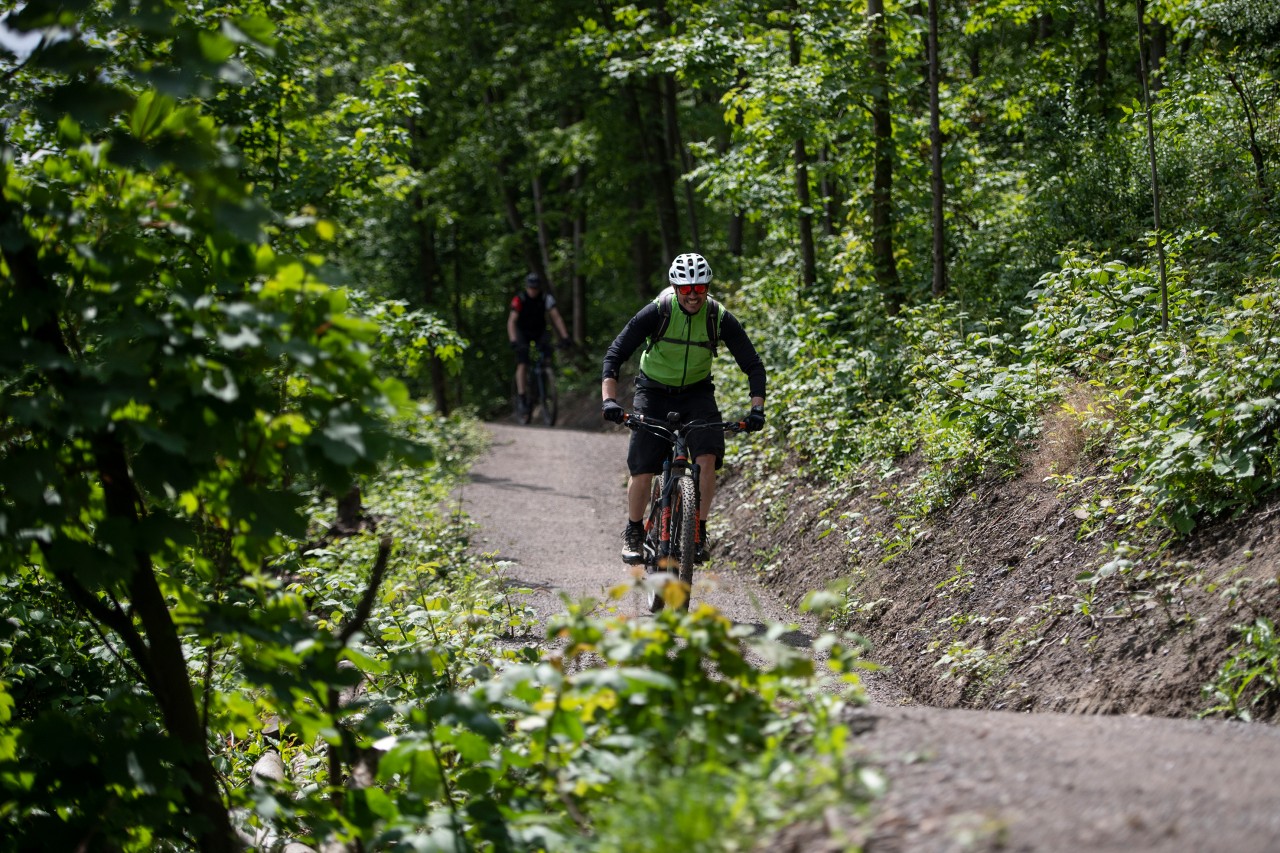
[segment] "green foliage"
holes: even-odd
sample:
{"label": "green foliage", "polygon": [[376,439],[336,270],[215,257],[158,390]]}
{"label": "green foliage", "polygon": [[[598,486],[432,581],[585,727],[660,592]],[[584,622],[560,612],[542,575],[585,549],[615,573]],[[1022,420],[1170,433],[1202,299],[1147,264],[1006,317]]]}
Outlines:
{"label": "green foliage", "polygon": [[[1152,269],[1072,254],[1032,292],[1027,321],[1019,334],[1002,331],[993,319],[979,324],[945,303],[907,310],[890,325],[848,324],[853,311],[806,308],[774,319],[768,333],[781,340],[763,348],[775,368],[771,399],[786,415],[770,425],[819,470],[835,480],[863,467],[886,472],[905,454],[917,452],[924,466],[913,482],[891,490],[897,511],[905,518],[919,518],[946,501],[985,470],[1015,467],[1022,448],[1038,435],[1041,416],[1067,385],[1084,383],[1090,390],[1091,406],[1076,413],[1099,446],[1112,456],[1111,482],[1117,492],[1100,511],[1119,525],[1159,524],[1185,534],[1201,518],[1248,508],[1273,486],[1277,473],[1275,377],[1280,374],[1275,281],[1269,277],[1237,284],[1237,298],[1193,286],[1194,272],[1217,243],[1213,235],[1191,234],[1171,242],[1168,310],[1173,322],[1169,332],[1161,332],[1161,294]],[[1253,269],[1260,262],[1245,255],[1240,267]],[[853,291],[854,300],[875,297]]]}
{"label": "green foliage", "polygon": [[[503,580],[467,556],[466,528],[441,507],[477,442],[457,425],[427,417],[414,422],[415,439],[437,448],[432,469],[389,468],[366,495],[367,510],[385,521],[378,533],[292,547],[253,586],[226,592],[206,619],[209,634],[194,622],[183,631],[189,661],[202,680],[213,756],[247,830],[317,843],[345,838],[376,847],[394,842],[536,849],[658,849],[679,829],[695,849],[712,849],[706,827],[716,826],[717,849],[748,848],[755,839],[832,802],[865,799],[880,785],[875,775],[847,763],[841,708],[860,700],[858,646],[829,636],[818,641],[837,689],[819,690],[813,659],[770,635],[755,637],[707,607],[646,620],[595,617],[592,601],[573,607],[550,631],[559,652],[548,658],[538,649],[534,615],[512,601]],[[49,590],[12,580],[3,589],[9,629],[0,677],[16,711],[0,730],[11,747],[0,759],[11,839],[75,837],[76,814],[105,789],[115,790],[117,823],[97,822],[98,832],[139,850],[182,833],[162,820],[177,793],[139,783],[155,778],[164,742],[133,671],[75,612],[49,611]],[[734,819],[729,829],[718,823],[674,827],[650,843],[635,830],[652,819],[651,806],[679,790],[680,813]],[[332,799],[328,750],[337,750],[344,767],[368,756],[379,784]],[[371,583],[369,572],[383,534],[397,543],[361,631],[341,641]],[[288,770],[283,784],[249,778],[257,759],[278,750]],[[60,820],[40,818],[36,812],[54,801],[64,803]],[[329,514],[318,499],[307,506],[313,527]],[[335,691],[359,686],[351,700],[334,705]],[[747,659],[749,649],[771,663],[761,668]],[[278,733],[263,735],[266,720],[278,720]],[[671,788],[678,779],[705,784]]]}
{"label": "green foliage", "polygon": [[[510,602],[499,579],[443,543],[421,535],[400,550],[368,622],[346,654],[363,671],[364,689],[334,722],[358,754],[375,754],[378,786],[351,796],[338,814],[324,804],[323,741],[334,742],[334,733],[309,708],[305,686],[285,676],[299,664],[285,661],[270,675],[257,664],[247,671],[255,718],[277,713],[293,736],[292,765],[304,768],[281,787],[243,792],[257,822],[321,839],[328,833],[374,845],[390,842],[510,846],[516,849],[615,849],[657,849],[673,835],[649,842],[623,829],[645,820],[666,779],[707,780],[706,789],[683,788],[681,812],[734,815],[738,830],[718,829],[722,842],[740,837],[742,845],[796,814],[799,792],[818,785],[832,797],[865,797],[874,779],[846,763],[840,709],[849,698],[858,701],[856,647],[828,643],[832,668],[853,693],[813,693],[813,663],[769,636],[755,640],[708,607],[647,621],[593,617],[594,601],[576,605],[549,629],[559,651],[547,659],[534,645],[532,614]],[[309,550],[290,572],[297,580],[279,594],[305,597],[319,652],[328,629],[341,627],[362,584],[358,568],[371,556],[372,536]],[[397,542],[436,494],[413,477],[383,478],[369,505],[376,512],[396,508]],[[773,664],[762,670],[747,661],[747,647],[760,649]]]}
{"label": "green foliage", "polygon": [[[989,324],[984,328],[956,311],[953,304],[941,303],[911,310],[887,324],[849,322],[861,315],[848,311],[810,309],[784,314],[771,334],[781,342],[766,345],[765,352],[781,370],[774,373],[770,400],[784,415],[772,426],[825,476],[835,481],[862,467],[888,472],[904,454],[918,452],[926,467],[921,476],[898,494],[899,511],[921,517],[956,493],[989,465],[1013,465],[1018,449],[1038,433],[1040,412],[1056,396],[1062,375],[1055,367],[1024,359],[1018,338]],[[846,296],[874,300],[878,297],[863,293]],[[831,332],[848,328],[847,337]]]}
{"label": "green foliage", "polygon": [[[438,508],[475,442],[466,429],[409,403],[420,390],[484,407],[508,387],[503,323],[511,290],[530,266],[545,266],[563,295],[577,281],[588,341],[608,340],[661,276],[654,235],[703,250],[771,369],[769,441],[738,453],[764,469],[795,456],[840,492],[871,487],[895,513],[888,552],[906,547],[923,518],[984,473],[1011,470],[1063,388],[1088,389],[1091,402],[1075,411],[1112,467],[1081,507],[1090,533],[1106,523],[1189,531],[1204,518],[1248,509],[1277,479],[1276,97],[1274,9],[1254,1],[1152,0],[1148,14],[1176,43],[1159,62],[1153,118],[1169,257],[1169,330],[1150,237],[1151,200],[1131,3],[1107,16],[1057,3],[989,2],[944,6],[940,62],[948,295],[930,296],[933,233],[920,17],[904,4],[886,3],[889,79],[867,67],[867,19],[826,3],[515,4],[491,2],[53,3],[32,1],[4,17],[30,52],[0,48],[0,333],[0,601],[0,777],[6,838],[133,849],[230,844],[222,780],[231,780],[237,822],[289,837],[471,846],[642,846],[654,812],[696,787],[699,819],[668,828],[697,850],[715,821],[761,835],[790,815],[789,792],[814,785],[860,797],[865,780],[841,762],[837,707],[811,697],[803,663],[785,658],[763,673],[745,665],[733,628],[708,611],[635,624],[570,615],[559,662],[542,660],[525,641],[533,620],[466,558],[462,528]],[[870,271],[871,98],[886,93],[892,114],[894,251],[906,304],[891,316]],[[1157,604],[1174,620],[1182,575],[1116,549],[1116,559],[1081,580],[1080,611]],[[1251,708],[1271,627],[1256,624],[1221,678],[1217,708]],[[393,541],[322,534],[331,500],[355,486]],[[799,216],[817,225],[818,285],[799,290]],[[288,757],[292,776],[280,790],[248,776],[254,761],[274,749]],[[352,771],[377,754],[381,784],[341,794],[332,770]],[[960,645],[948,650],[947,669],[983,677],[994,658]],[[762,477],[761,502],[780,520],[784,481]],[[261,723],[274,714],[286,735],[271,741]],[[657,189],[681,201],[660,212]],[[795,184],[804,165],[809,207]],[[738,376],[721,387],[744,398]]]}
{"label": "green foliage", "polygon": [[1275,376],[1280,375],[1280,343],[1274,279],[1256,283],[1256,290],[1230,303],[1220,295],[1191,287],[1186,271],[1175,263],[1169,288],[1169,311],[1174,320],[1169,333],[1160,332],[1160,294],[1150,271],[1114,262],[1102,263],[1086,258],[1071,258],[1059,272],[1044,277],[1035,315],[1026,327],[1032,338],[1031,352],[1044,361],[1056,363],[1090,382],[1097,396],[1091,411],[1084,414],[1086,425],[1105,434],[1115,456],[1112,472],[1119,478],[1124,506],[1117,519],[1123,523],[1159,522],[1185,534],[1202,515],[1214,515],[1249,506],[1273,483],[1277,472]]}
{"label": "green foliage", "polygon": [[1253,719],[1254,712],[1266,712],[1273,708],[1280,693],[1280,644],[1272,621],[1264,617],[1260,617],[1251,624],[1234,626],[1241,636],[1229,651],[1235,653],[1223,663],[1215,677],[1203,690],[1205,699],[1213,703],[1200,716],[1219,714],[1247,721]]}

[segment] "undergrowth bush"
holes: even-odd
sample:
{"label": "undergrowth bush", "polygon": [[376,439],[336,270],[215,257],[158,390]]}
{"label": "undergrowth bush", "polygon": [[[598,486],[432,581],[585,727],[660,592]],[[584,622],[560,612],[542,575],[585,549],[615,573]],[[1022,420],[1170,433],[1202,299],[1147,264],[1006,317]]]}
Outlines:
{"label": "undergrowth bush", "polygon": [[1030,357],[1062,366],[1095,389],[1095,404],[1081,415],[1087,426],[1101,436],[1114,459],[1111,471],[1124,498],[1115,518],[1120,524],[1158,524],[1186,534],[1202,516],[1213,516],[1250,506],[1274,484],[1277,473],[1276,431],[1280,421],[1276,382],[1280,374],[1280,289],[1274,279],[1249,283],[1249,291],[1237,298],[1195,288],[1191,272],[1177,266],[1175,245],[1168,294],[1169,330],[1161,330],[1161,297],[1155,276],[1147,269],[1075,255],[1042,280],[1034,316],[1027,325]]}
{"label": "undergrowth bush", "polygon": [[[894,493],[900,512],[921,517],[946,501],[991,464],[1012,465],[1019,448],[1039,431],[1039,412],[1058,392],[1062,371],[1023,359],[1017,335],[1001,329],[998,319],[979,323],[957,311],[955,304],[944,302],[906,310],[890,322],[856,327],[848,318],[864,316],[856,310],[811,309],[788,312],[780,321],[766,318],[770,335],[780,335],[785,342],[762,348],[774,361],[770,365],[771,430],[821,481],[837,482],[867,468],[886,475],[902,457],[917,451],[924,464],[919,479]],[[758,442],[741,452],[741,459],[781,461],[767,449],[773,442]],[[849,326],[849,337],[833,333],[833,327]]]}
{"label": "undergrowth bush", "polygon": [[[595,601],[573,606],[549,629],[555,645],[550,654],[532,631],[532,614],[514,602],[492,569],[453,552],[448,561],[421,559],[415,549],[405,549],[364,631],[346,654],[365,674],[367,690],[340,714],[340,736],[358,751],[376,753],[376,785],[348,794],[344,809],[328,811],[325,786],[298,780],[254,801],[258,821],[302,828],[304,813],[325,815],[327,835],[379,848],[395,843],[420,848],[652,850],[665,849],[744,849],[778,821],[808,815],[816,800],[865,799],[875,779],[849,765],[842,752],[847,732],[840,718],[845,702],[859,698],[854,650],[833,643],[832,665],[852,692],[815,692],[811,658],[773,643],[774,667],[760,670],[747,661],[748,633],[706,606],[685,615],[671,610],[652,620],[598,617]],[[339,545],[348,558],[327,561],[320,573],[330,587],[343,576],[349,600],[360,587],[350,568],[368,562],[369,536]],[[333,733],[303,731],[299,743],[333,739]]]}
{"label": "undergrowth bush", "polygon": [[[1274,277],[1253,277],[1226,294],[1196,286],[1217,239],[1211,233],[1178,234],[1168,245],[1168,329],[1162,329],[1162,298],[1154,269],[1072,252],[1031,291],[1020,330],[1005,329],[998,317],[976,322],[945,301],[908,309],[888,322],[864,322],[876,294],[850,285],[829,304],[807,293],[786,311],[759,311],[768,343],[762,346],[770,372],[771,432],[807,470],[826,482],[865,481],[867,472],[889,473],[907,454],[918,453],[916,482],[896,485],[889,496],[902,518],[920,518],[952,498],[977,476],[992,469],[1010,471],[1039,432],[1044,413],[1070,386],[1089,386],[1090,408],[1077,412],[1095,447],[1112,458],[1109,480],[1097,484],[1119,495],[1101,505],[1108,520],[1122,526],[1155,526],[1186,534],[1199,520],[1253,506],[1280,475],[1276,436],[1280,423],[1280,287]],[[775,469],[787,456],[765,441],[739,451],[740,459]],[[778,299],[776,288],[760,287],[754,295]],[[1257,259],[1236,266],[1256,270],[1267,266]]]}
{"label": "undergrowth bush", "polygon": [[[378,527],[352,536],[321,535],[332,515],[332,497],[313,493],[311,539],[297,542],[248,583],[221,593],[209,633],[185,633],[185,655],[202,693],[211,754],[228,791],[234,823],[258,845],[353,843],[364,849],[588,850],[750,849],[758,839],[837,800],[851,807],[870,798],[880,781],[846,757],[845,708],[862,701],[856,645],[828,636],[817,643],[829,669],[818,673],[810,655],[736,625],[706,605],[643,620],[608,614],[600,601],[575,604],[547,631],[496,569],[475,555],[450,494],[477,446],[476,432],[463,424],[425,417],[411,428],[435,453],[430,466],[389,470],[365,483],[364,508]],[[0,595],[7,616],[0,657],[0,780],[5,794],[0,849],[23,849],[75,839],[53,834],[99,786],[117,789],[115,811],[95,823],[122,850],[187,849],[180,836],[168,835],[160,816],[172,807],[173,791],[149,789],[153,761],[162,760],[154,710],[139,697],[131,665],[55,597],[43,604],[40,576],[24,572],[7,578]],[[283,780],[255,774],[255,766],[273,752],[286,768]],[[60,824],[38,818],[53,789],[65,815]],[[753,664],[749,648],[769,664]]]}
{"label": "undergrowth bush", "polygon": [[1247,721],[1253,719],[1255,712],[1266,714],[1273,710],[1280,695],[1280,641],[1277,637],[1274,622],[1264,617],[1259,617],[1252,624],[1234,626],[1240,637],[1227,652],[1231,656],[1222,664],[1214,679],[1202,689],[1204,697],[1212,703],[1200,716],[1219,714]]}

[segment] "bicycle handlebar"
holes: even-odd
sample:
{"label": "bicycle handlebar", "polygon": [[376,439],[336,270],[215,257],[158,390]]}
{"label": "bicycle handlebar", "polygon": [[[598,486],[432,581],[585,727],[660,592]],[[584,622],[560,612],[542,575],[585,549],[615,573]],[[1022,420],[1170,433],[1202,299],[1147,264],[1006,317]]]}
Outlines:
{"label": "bicycle handlebar", "polygon": [[622,425],[633,430],[644,428],[654,431],[660,431],[672,436],[680,432],[689,432],[701,429],[721,429],[728,433],[747,432],[745,420],[733,422],[719,422],[699,423],[695,420],[677,424],[670,418],[664,421],[645,418],[643,414],[631,412],[623,415]]}

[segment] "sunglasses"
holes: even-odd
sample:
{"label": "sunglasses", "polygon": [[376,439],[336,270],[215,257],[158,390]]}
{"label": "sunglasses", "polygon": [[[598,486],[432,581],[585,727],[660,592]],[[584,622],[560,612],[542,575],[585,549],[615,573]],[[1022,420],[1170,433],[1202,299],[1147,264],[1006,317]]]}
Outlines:
{"label": "sunglasses", "polygon": [[690,293],[703,294],[707,292],[709,286],[706,284],[680,284],[675,286],[677,292],[681,295],[689,295]]}

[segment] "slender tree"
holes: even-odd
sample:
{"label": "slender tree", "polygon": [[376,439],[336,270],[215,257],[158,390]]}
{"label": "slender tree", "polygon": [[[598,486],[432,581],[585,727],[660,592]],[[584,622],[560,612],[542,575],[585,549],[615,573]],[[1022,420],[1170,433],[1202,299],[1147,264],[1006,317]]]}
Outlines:
{"label": "slender tree", "polygon": [[943,296],[947,290],[947,263],[945,253],[945,215],[944,206],[945,186],[942,159],[942,138],[940,120],[940,69],[938,31],[938,0],[928,0],[928,52],[927,56],[929,97],[932,211],[932,294],[935,299]]}
{"label": "slender tree", "polygon": [[1148,83],[1148,71],[1144,46],[1145,20],[1145,0],[1136,0],[1139,66],[1143,94],[1152,201],[1153,223],[1157,255],[1161,298],[1161,330],[1167,330],[1169,318],[1168,313],[1168,292],[1166,272],[1166,259],[1161,225],[1160,192],[1150,87]]}
{"label": "slender tree", "polygon": [[664,109],[664,98],[660,79],[651,76],[641,87],[627,85],[631,109],[649,181],[649,187],[657,209],[659,232],[663,257],[669,260],[679,253],[681,245],[678,207],[675,194],[676,178],[668,152],[666,128],[663,121]]}
{"label": "slender tree", "polygon": [[1097,26],[1096,48],[1095,87],[1100,95],[1104,93],[1108,82],[1109,66],[1110,34],[1110,27],[1108,16],[1107,0],[1097,0],[1095,5]]}
{"label": "slender tree", "polygon": [[888,68],[888,43],[883,0],[868,0],[867,14],[870,27],[868,49],[872,79],[872,117],[874,142],[872,199],[872,258],[875,277],[891,314],[898,314],[903,301],[894,248],[892,204],[893,166],[895,154]]}
{"label": "slender tree", "polygon": [[[808,158],[804,136],[798,135],[794,143],[794,169],[796,193],[799,206],[797,225],[799,245],[802,265],[801,280],[805,286],[811,286],[817,281],[815,237],[814,239],[812,201],[809,182]],[[789,34],[789,52],[791,68],[799,68],[801,55],[800,39],[793,24]]]}

